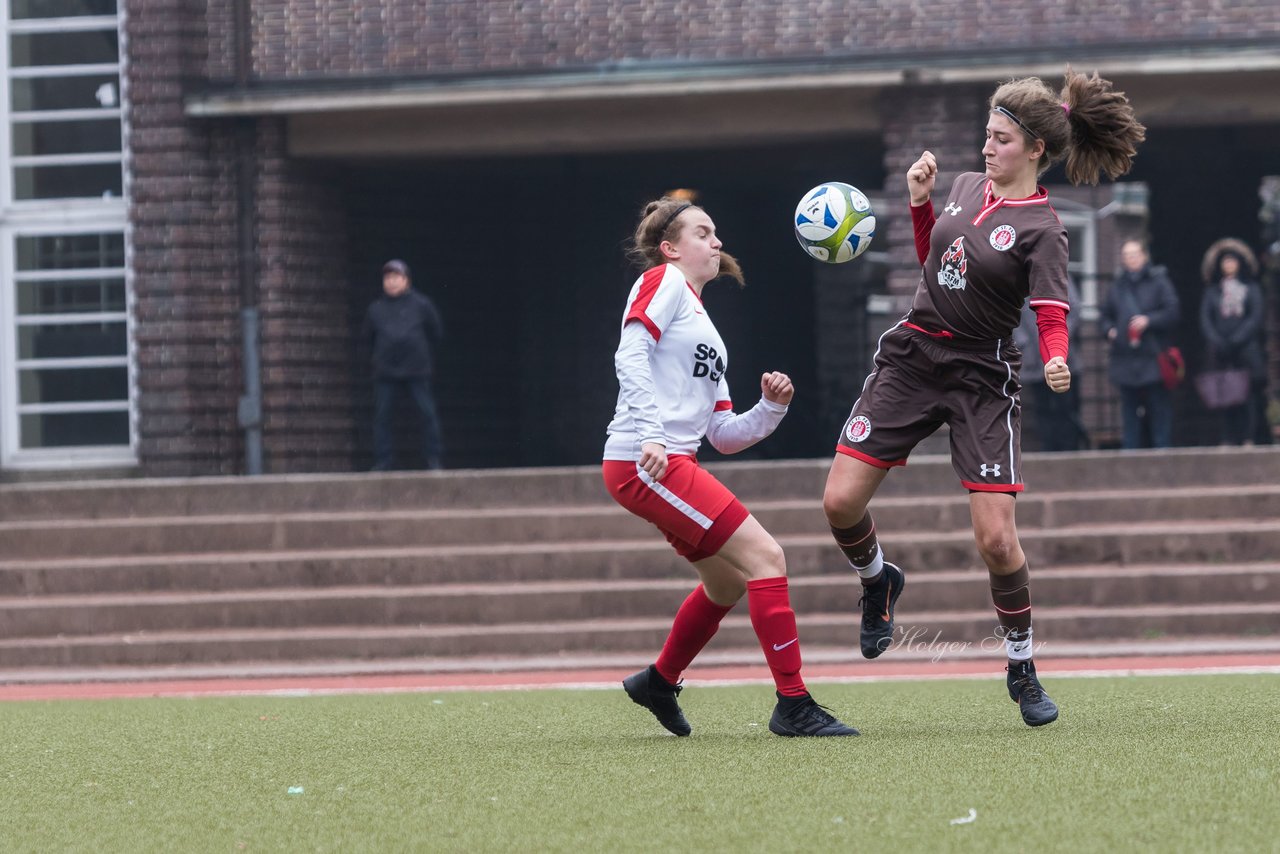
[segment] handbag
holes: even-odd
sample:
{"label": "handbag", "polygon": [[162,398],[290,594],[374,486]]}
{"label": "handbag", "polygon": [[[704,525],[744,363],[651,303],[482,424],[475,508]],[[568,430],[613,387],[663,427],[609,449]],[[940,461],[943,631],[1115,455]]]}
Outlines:
{"label": "handbag", "polygon": [[[1161,380],[1165,388],[1172,391],[1178,387],[1185,377],[1185,360],[1180,350],[1177,346],[1170,345],[1157,351],[1156,358]],[[1121,296],[1122,301],[1132,307],[1132,316],[1143,313],[1134,296],[1126,293]]]}
{"label": "handbag", "polygon": [[1167,389],[1172,390],[1178,387],[1185,377],[1185,361],[1179,348],[1175,346],[1171,346],[1157,354],[1157,359],[1163,384]]}
{"label": "handbag", "polygon": [[1250,386],[1250,378],[1247,370],[1234,368],[1205,371],[1195,377],[1195,387],[1206,408],[1213,410],[1228,408],[1243,404],[1248,398]]}

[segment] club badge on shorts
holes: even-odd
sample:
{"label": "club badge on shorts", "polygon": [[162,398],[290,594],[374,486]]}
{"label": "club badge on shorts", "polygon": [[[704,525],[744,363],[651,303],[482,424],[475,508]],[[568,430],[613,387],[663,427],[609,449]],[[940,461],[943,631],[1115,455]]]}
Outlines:
{"label": "club badge on shorts", "polygon": [[850,442],[859,443],[865,440],[869,435],[871,431],[871,424],[868,418],[862,415],[858,415],[849,420],[846,426],[845,433],[846,437]]}
{"label": "club badge on shorts", "polygon": [[1013,246],[1016,239],[1016,230],[1010,225],[1004,224],[996,227],[991,233],[989,237],[989,242],[992,247],[999,251],[1007,251]]}

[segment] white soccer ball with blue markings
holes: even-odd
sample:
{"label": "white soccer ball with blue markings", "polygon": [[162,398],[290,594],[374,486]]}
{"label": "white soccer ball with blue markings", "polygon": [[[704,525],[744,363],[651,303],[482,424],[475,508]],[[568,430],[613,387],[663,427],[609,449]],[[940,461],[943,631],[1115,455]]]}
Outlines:
{"label": "white soccer ball with blue markings", "polygon": [[867,250],[873,238],[876,226],[876,219],[868,197],[854,186],[840,182],[825,182],[806,193],[797,206],[794,219],[795,233],[800,244],[811,257],[826,263],[844,263],[856,258]]}

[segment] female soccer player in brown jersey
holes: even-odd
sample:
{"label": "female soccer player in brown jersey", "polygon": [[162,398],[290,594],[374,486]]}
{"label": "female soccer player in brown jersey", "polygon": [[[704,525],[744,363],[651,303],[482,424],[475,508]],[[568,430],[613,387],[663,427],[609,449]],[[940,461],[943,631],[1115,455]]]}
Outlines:
{"label": "female soccer player in brown jersey", "polygon": [[1036,311],[1044,366],[1043,379],[1055,393],[1068,390],[1072,380],[1067,364],[1067,236],[1037,178],[1064,156],[1071,183],[1096,183],[1102,173],[1113,179],[1127,172],[1145,132],[1125,97],[1097,75],[1087,76],[1068,70],[1059,95],[1036,77],[1001,84],[991,98],[983,155],[986,173],[962,173],[954,182],[939,220],[930,201],[939,167],[928,150],[906,172],[917,249],[924,270],[910,312],[881,337],[871,373],[843,429],[825,489],[824,508],[836,540],[864,584],[861,644],[864,657],[877,658],[892,642],[894,606],[906,583],[903,571],[882,557],[868,503],[892,466],[903,465],[915,444],[948,423],[953,467],[969,494],[976,546],[988,568],[992,595],[1008,655],[1007,687],[1028,726],[1056,721],[1058,709],[1039,684],[1033,661],[1028,565],[1015,529],[1015,494],[1023,489],[1020,466],[1019,353],[1010,340],[1025,301]]}

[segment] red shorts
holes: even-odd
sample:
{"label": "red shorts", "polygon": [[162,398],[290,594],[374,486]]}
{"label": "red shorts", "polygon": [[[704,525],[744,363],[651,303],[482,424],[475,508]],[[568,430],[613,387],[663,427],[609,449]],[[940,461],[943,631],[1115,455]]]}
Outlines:
{"label": "red shorts", "polygon": [[715,555],[749,515],[747,510],[726,487],[688,455],[669,455],[667,471],[662,480],[656,482],[633,461],[604,460],[603,477],[608,492],[625,509],[657,526],[680,555],[693,562]]}

